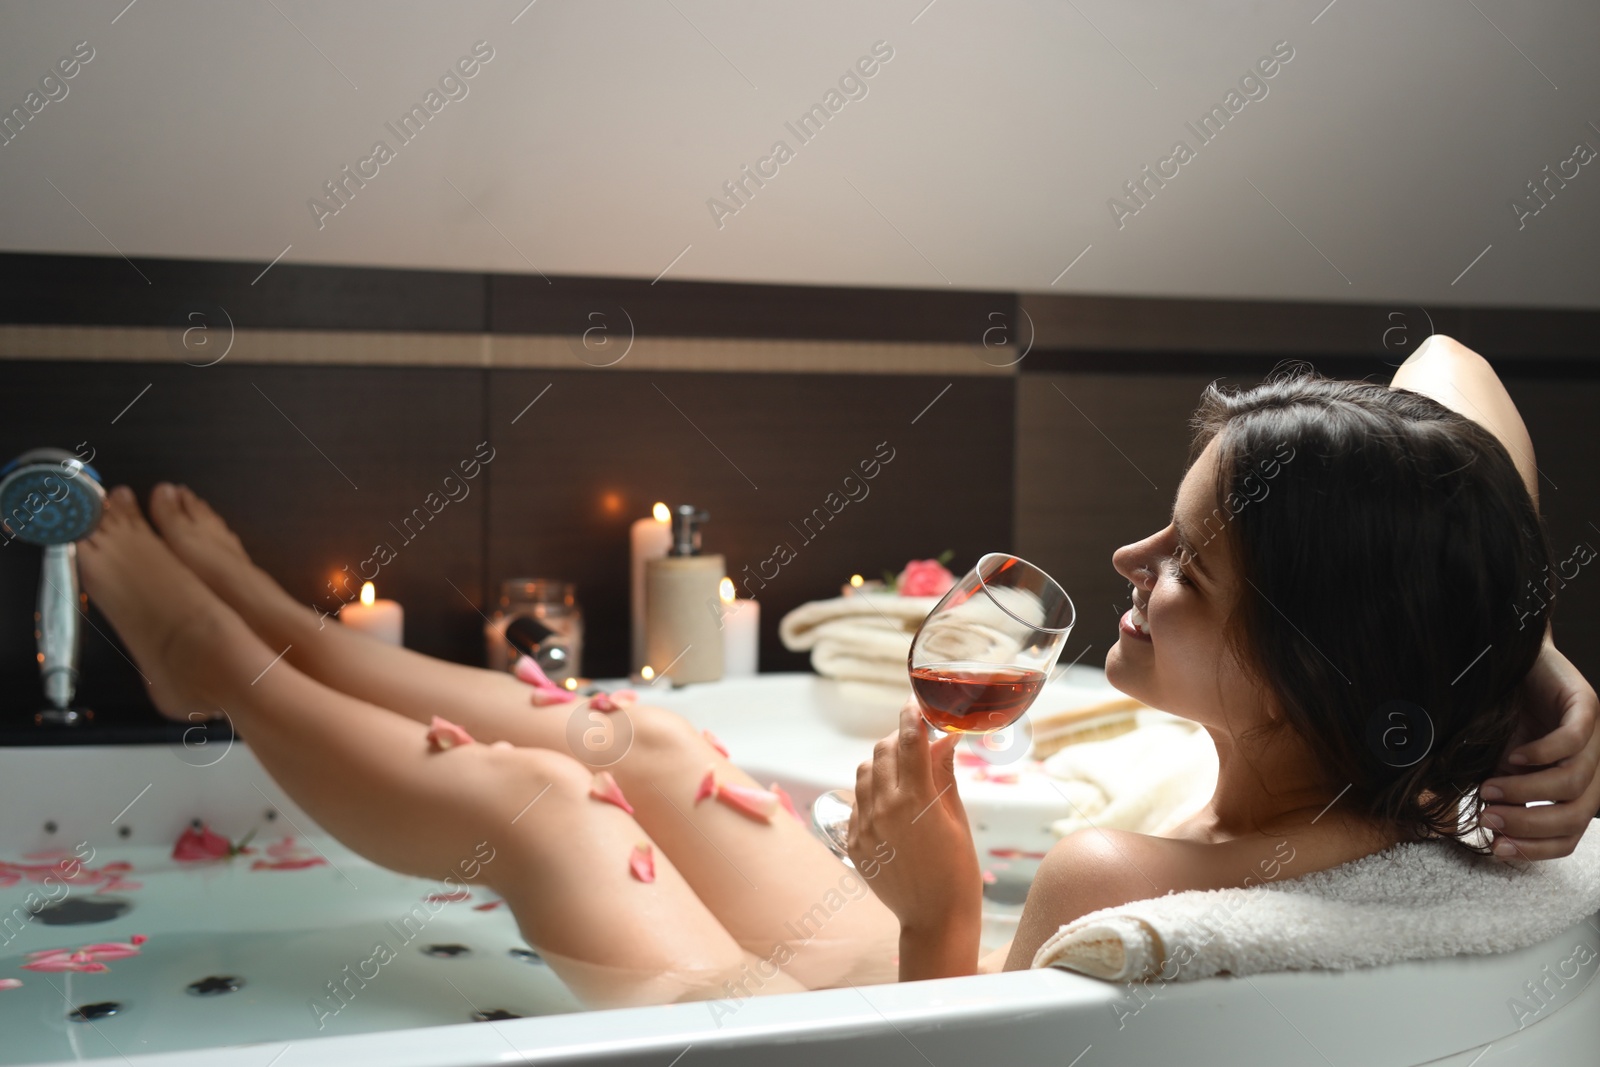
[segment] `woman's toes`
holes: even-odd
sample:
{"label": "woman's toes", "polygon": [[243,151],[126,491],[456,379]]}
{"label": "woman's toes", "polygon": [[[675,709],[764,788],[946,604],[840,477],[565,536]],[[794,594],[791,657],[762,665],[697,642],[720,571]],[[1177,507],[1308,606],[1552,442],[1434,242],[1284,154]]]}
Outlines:
{"label": "woman's toes", "polygon": [[181,503],[177,487],[169,483],[163,482],[157,484],[150,493],[149,508],[152,519],[163,532],[168,532],[170,526],[174,520],[181,517]]}
{"label": "woman's toes", "polygon": [[130,521],[130,511],[137,512],[137,502],[132,490],[125,486],[117,486],[110,490],[105,499],[100,523],[97,529],[110,530],[123,526]]}

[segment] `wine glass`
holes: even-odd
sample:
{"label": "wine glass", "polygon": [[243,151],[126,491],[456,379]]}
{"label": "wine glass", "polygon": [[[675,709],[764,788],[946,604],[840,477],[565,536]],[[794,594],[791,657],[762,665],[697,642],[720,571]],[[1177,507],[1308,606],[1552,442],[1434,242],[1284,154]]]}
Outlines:
{"label": "wine glass", "polygon": [[[1022,717],[1044,685],[1075,623],[1075,609],[1067,593],[1045,571],[1013,555],[989,552],[942,597],[918,628],[908,658],[909,679],[927,725],[941,733],[987,734],[1004,729]],[[852,867],[847,854],[848,828],[854,805],[854,791],[841,789],[822,794],[812,806],[813,826],[832,851]]]}

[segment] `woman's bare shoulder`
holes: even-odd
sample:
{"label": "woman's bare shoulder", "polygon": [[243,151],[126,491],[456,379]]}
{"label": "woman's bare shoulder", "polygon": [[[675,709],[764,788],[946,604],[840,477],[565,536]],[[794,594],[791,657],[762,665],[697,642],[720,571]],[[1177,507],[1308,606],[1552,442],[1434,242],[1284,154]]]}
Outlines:
{"label": "woman's bare shoulder", "polygon": [[1114,829],[1082,829],[1056,843],[1042,862],[1032,886],[1006,966],[1008,970],[1028,966],[1039,945],[1063,925],[1095,911],[1177,892],[1251,887],[1303,875],[1356,859],[1386,846],[1383,838],[1337,823],[1323,827],[1304,827],[1282,835],[1256,834],[1215,842],[1157,837]]}

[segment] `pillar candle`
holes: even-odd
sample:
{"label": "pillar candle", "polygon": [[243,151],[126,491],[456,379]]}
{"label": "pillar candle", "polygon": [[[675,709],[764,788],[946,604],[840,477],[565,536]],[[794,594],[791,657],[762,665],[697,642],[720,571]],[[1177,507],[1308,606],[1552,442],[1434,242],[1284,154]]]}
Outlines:
{"label": "pillar candle", "polygon": [[631,670],[637,673],[645,663],[645,565],[648,560],[665,557],[671,544],[670,512],[664,503],[656,503],[651,517],[635,521],[630,528],[630,571],[632,659]]}
{"label": "pillar candle", "polygon": [[723,605],[721,617],[724,643],[724,678],[755,675],[758,671],[758,661],[760,618],[760,605],[756,600],[735,598],[732,580],[724,577],[721,584],[721,598]]}
{"label": "pillar candle", "polygon": [[339,622],[352,629],[361,631],[381,641],[397,646],[403,646],[403,623],[404,615],[402,606],[394,600],[376,598],[374,584],[366,581],[362,587],[359,603],[345,604],[338,614]]}

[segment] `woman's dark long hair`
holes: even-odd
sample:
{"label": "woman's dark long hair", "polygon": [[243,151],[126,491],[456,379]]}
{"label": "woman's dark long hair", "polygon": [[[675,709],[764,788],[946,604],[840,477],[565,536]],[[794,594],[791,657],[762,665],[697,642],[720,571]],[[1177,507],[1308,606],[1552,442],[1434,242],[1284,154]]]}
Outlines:
{"label": "woman's dark long hair", "polygon": [[1548,613],[1548,599],[1529,595],[1548,568],[1549,553],[1541,520],[1511,456],[1489,430],[1422,395],[1363,382],[1334,381],[1297,371],[1242,392],[1209,386],[1195,415],[1195,456],[1214,438],[1219,445],[1216,522],[1240,580],[1238,597],[1227,621],[1227,637],[1240,663],[1279,701],[1283,724],[1302,737],[1324,767],[1330,789],[1348,787],[1347,800],[1407,836],[1467,837],[1481,808],[1476,787],[1493,772],[1511,739],[1520,710],[1518,686],[1538,655]]}

